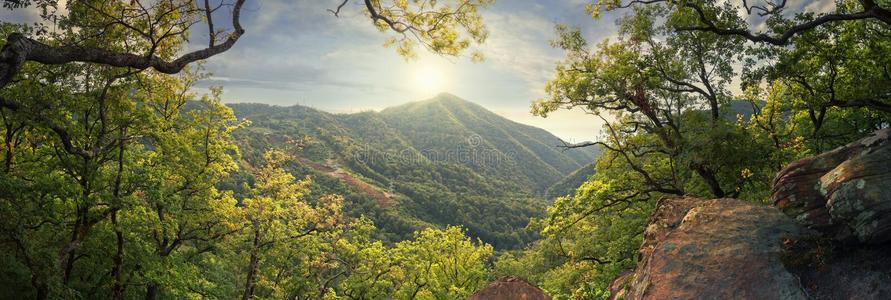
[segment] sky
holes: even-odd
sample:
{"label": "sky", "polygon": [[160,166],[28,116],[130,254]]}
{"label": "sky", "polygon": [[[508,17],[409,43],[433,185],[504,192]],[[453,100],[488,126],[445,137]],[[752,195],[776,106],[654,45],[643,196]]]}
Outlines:
{"label": "sky", "polygon": [[[213,76],[197,85],[199,93],[210,86],[224,86],[223,102],[254,102],[285,106],[298,104],[336,113],[349,113],[381,109],[409,102],[427,99],[442,92],[447,92],[481,105],[509,119],[545,129],[569,142],[578,142],[597,139],[600,134],[599,120],[580,111],[560,111],[543,118],[530,115],[530,103],[545,96],[544,85],[553,77],[555,64],[563,58],[563,52],[550,46],[556,24],[565,24],[580,28],[590,43],[617,36],[616,19],[628,11],[608,12],[595,21],[582,8],[589,0],[500,0],[481,12],[490,34],[488,40],[480,48],[487,60],[476,64],[466,57],[441,57],[418,49],[419,58],[407,61],[392,49],[384,47],[382,42],[393,33],[378,31],[363,13],[361,1],[351,0],[336,18],[329,10],[339,5],[340,0],[249,0],[242,11],[242,23],[247,32],[232,49],[209,59],[204,66]],[[0,20],[27,21],[35,19],[35,11],[0,11]],[[200,47],[206,43],[201,40],[202,32],[196,32],[192,47]],[[789,1],[791,6],[808,6],[811,1]]]}
{"label": "sky", "polygon": [[547,119],[530,115],[530,103],[544,96],[544,84],[553,77],[555,64],[564,57],[563,51],[550,47],[550,41],[555,37],[554,26],[559,23],[580,26],[590,40],[599,40],[616,34],[613,15],[595,21],[583,10],[584,0],[564,1],[502,0],[482,11],[484,21],[490,33],[488,40],[479,48],[487,60],[476,64],[467,57],[443,57],[418,49],[419,58],[407,61],[392,49],[383,46],[384,40],[392,34],[378,31],[363,13],[360,1],[350,1],[337,18],[327,11],[340,3],[335,0],[292,1],[282,0],[250,1],[245,8],[242,23],[247,32],[233,49],[208,61],[205,67],[214,76],[200,86],[224,86],[224,102],[256,102],[287,106],[297,104],[337,113],[347,113],[381,109],[409,102],[427,99],[441,92],[447,92],[481,105],[511,120],[543,128],[568,141],[593,140],[600,132],[597,119],[580,111],[553,113]]}

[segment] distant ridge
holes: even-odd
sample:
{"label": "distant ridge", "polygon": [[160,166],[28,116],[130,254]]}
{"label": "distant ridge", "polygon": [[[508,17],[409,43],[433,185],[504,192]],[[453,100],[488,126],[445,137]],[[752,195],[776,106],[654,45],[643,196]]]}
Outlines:
{"label": "distant ridge", "polygon": [[[236,132],[235,136],[245,161],[258,160],[264,150],[270,148],[288,149],[298,157],[293,168],[296,176],[312,175],[319,193],[347,194],[352,214],[368,216],[394,239],[408,238],[413,230],[428,226],[462,225],[471,236],[478,237],[498,248],[514,248],[532,239],[531,233],[524,231],[529,218],[543,215],[547,189],[584,166],[589,166],[596,158],[595,149],[560,149],[561,140],[545,130],[506,119],[476,104],[447,93],[429,99],[388,108],[378,112],[370,111],[348,114],[334,114],[303,106],[285,107],[246,103],[230,104],[237,117],[251,120],[251,126]],[[310,141],[295,147],[303,137],[309,137]]]}
{"label": "distant ridge", "polygon": [[240,118],[252,119],[256,127],[259,119],[294,119],[303,121],[301,126],[310,131],[312,136],[324,133],[337,133],[367,144],[374,144],[390,151],[424,154],[430,161],[455,163],[470,168],[487,176],[520,179],[523,186],[533,187],[533,191],[542,192],[573,172],[593,162],[598,154],[595,148],[566,150],[556,147],[562,144],[562,140],[543,129],[509,120],[476,104],[449,93],[441,93],[432,98],[387,108],[379,112],[370,111],[348,114],[334,114],[301,105],[285,107],[251,103],[229,104]]}
{"label": "distant ridge", "polygon": [[[514,174],[522,174],[524,185],[534,186],[538,191],[542,191],[568,174],[592,162],[597,154],[589,149],[581,149],[564,151],[555,146],[562,144],[560,139],[545,130],[513,121],[500,116],[474,103],[447,93],[442,93],[431,99],[402,105],[385,109],[380,113],[388,124],[400,131],[415,148],[442,152],[455,145],[467,144],[472,152],[477,154],[489,162],[502,162],[498,164],[486,164],[486,162],[457,162],[488,175],[501,176],[505,171]],[[429,139],[429,136],[436,136],[442,140]]]}

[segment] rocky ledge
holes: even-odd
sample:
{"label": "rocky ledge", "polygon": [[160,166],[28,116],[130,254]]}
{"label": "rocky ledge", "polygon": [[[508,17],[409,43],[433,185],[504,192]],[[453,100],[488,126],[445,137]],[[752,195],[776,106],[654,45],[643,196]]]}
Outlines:
{"label": "rocky ledge", "polygon": [[515,277],[504,277],[486,286],[469,297],[468,300],[551,300],[551,297],[547,296],[542,290],[522,279]]}
{"label": "rocky ledge", "polygon": [[831,238],[844,243],[865,244],[880,244],[891,241],[891,128],[886,128],[858,141],[828,152],[791,163],[779,173],[774,182],[771,199],[777,207],[806,226],[819,231]]}
{"label": "rocky ledge", "polygon": [[625,282],[616,282],[612,285],[621,287],[615,296],[630,299],[807,299],[796,276],[786,270],[782,261],[784,240],[799,240],[809,235],[806,230],[774,208],[733,199],[704,200],[692,198],[662,200],[645,235],[645,242],[640,250],[641,258],[636,271],[625,278]]}
{"label": "rocky ledge", "polygon": [[827,240],[819,233],[800,224],[773,207],[732,199],[712,199],[680,198],[662,200],[645,235],[645,240],[640,250],[640,259],[637,269],[618,277],[610,287],[615,299],[891,299],[891,258],[891,246],[838,246]]}
{"label": "rocky ledge", "polygon": [[617,278],[610,287],[614,298],[635,299],[891,299],[891,194],[891,129],[883,129],[864,139],[829,152],[790,163],[776,178],[771,198],[775,207],[731,199],[704,200],[693,198],[666,199],[660,202],[646,231],[637,268]]}

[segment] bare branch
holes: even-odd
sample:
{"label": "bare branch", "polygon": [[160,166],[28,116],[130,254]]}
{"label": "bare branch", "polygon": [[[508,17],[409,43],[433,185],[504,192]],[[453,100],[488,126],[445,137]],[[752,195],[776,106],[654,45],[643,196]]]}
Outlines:
{"label": "bare branch", "polygon": [[602,142],[594,142],[588,141],[572,144],[574,143],[569,143],[565,141],[561,140],[562,145],[557,145],[557,147],[562,148],[564,152],[565,151],[570,149],[581,148],[599,145],[603,146],[609,148],[607,147],[609,146]]}
{"label": "bare branch", "polygon": [[335,10],[328,9],[327,11],[331,12],[335,17],[339,17],[339,14],[341,10],[349,1],[350,0],[343,0],[342,3],[337,6]]}

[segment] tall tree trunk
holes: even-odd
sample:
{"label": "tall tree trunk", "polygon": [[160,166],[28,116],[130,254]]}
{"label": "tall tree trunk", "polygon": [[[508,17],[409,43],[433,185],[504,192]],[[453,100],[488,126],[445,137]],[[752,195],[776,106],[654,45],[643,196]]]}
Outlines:
{"label": "tall tree trunk", "polygon": [[[82,190],[81,195],[81,204],[76,205],[76,221],[74,225],[69,243],[63,249],[60,255],[60,265],[64,266],[63,279],[63,283],[67,285],[70,279],[71,274],[73,270],[76,252],[87,235],[92,225],[89,220],[89,207],[86,206],[88,202],[91,191],[91,183],[87,178],[90,172],[84,171],[81,178],[79,184]],[[84,160],[84,170],[87,170],[90,166],[90,160]]]}
{"label": "tall tree trunk", "polygon": [[49,293],[48,288],[45,284],[41,283],[32,283],[34,286],[36,290],[36,299],[39,300],[45,300],[49,298]]}
{"label": "tall tree trunk", "polygon": [[245,286],[245,289],[242,300],[247,300],[251,298],[254,290],[255,280],[256,274],[256,270],[258,266],[258,256],[255,251],[252,251],[250,259],[250,263],[248,269]]}
{"label": "tall tree trunk", "polygon": [[6,154],[5,152],[4,168],[5,172],[9,173],[14,162],[15,154],[15,149],[18,144],[16,135],[24,126],[15,127],[11,122],[7,120],[6,115],[0,110],[0,117],[2,117],[6,133],[5,134],[5,141],[4,139]]}
{"label": "tall tree trunk", "polygon": [[113,293],[113,300],[122,300],[124,297],[125,287],[123,283],[123,268],[124,246],[124,241],[123,234],[118,226],[117,217],[117,211],[112,213],[111,218],[115,230],[117,249],[114,259],[114,264],[112,273],[114,278]]}
{"label": "tall tree trunk", "polygon": [[152,282],[148,284],[146,291],[146,295],[145,299],[148,300],[156,300],[158,297],[158,288],[159,288],[157,283]]}
{"label": "tall tree trunk", "polygon": [[708,186],[713,195],[717,198],[722,198],[726,196],[726,194],[721,187],[719,182],[714,172],[710,170],[706,167],[700,164],[696,164],[692,166],[697,173],[705,182]]}
{"label": "tall tree trunk", "polygon": [[69,243],[63,250],[63,253],[61,253],[61,260],[64,267],[63,276],[63,283],[66,284],[69,282],[70,276],[73,269],[73,265],[78,241],[78,232],[80,228],[81,219],[78,217],[74,225]]}
{"label": "tall tree trunk", "polygon": [[244,293],[242,299],[247,300],[253,296],[256,275],[257,267],[258,269],[259,257],[258,253],[260,248],[261,236],[260,227],[258,221],[254,220],[252,223],[254,231],[254,236],[253,243],[251,251],[250,260],[247,272],[245,284],[245,288]]}
{"label": "tall tree trunk", "polygon": [[115,207],[111,214],[111,220],[115,231],[117,250],[114,259],[114,264],[112,273],[114,278],[113,295],[113,300],[121,300],[124,298],[125,286],[123,280],[124,239],[122,231],[118,223],[117,214],[122,205],[121,200],[121,188],[124,164],[124,153],[125,149],[124,136],[125,130],[123,126],[120,131],[118,161],[118,166],[113,193]]}

